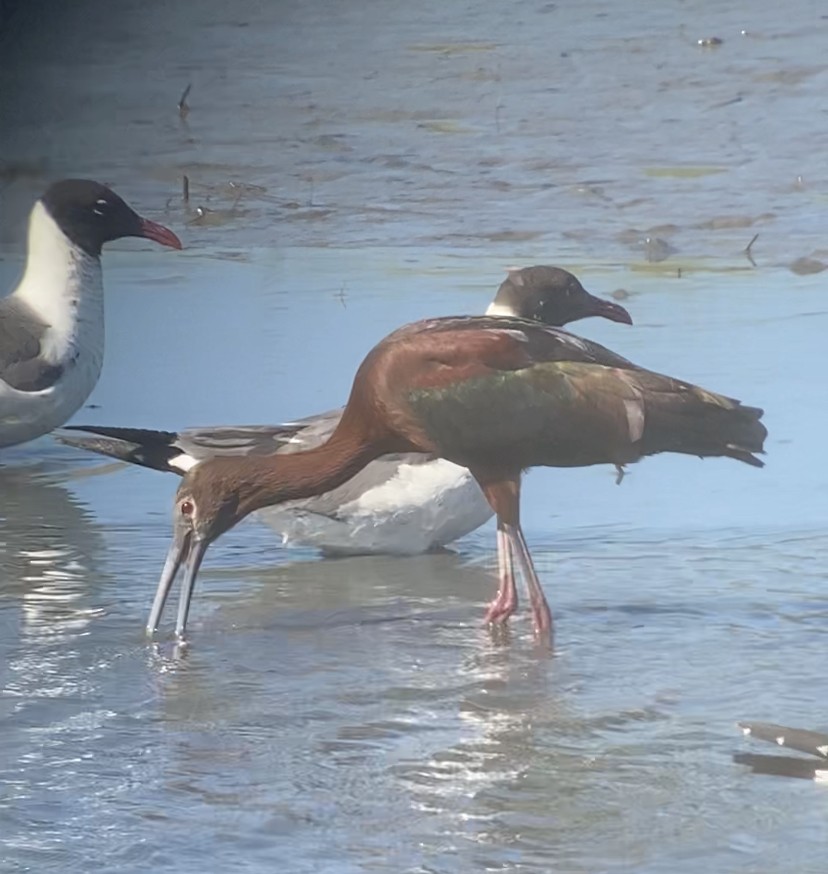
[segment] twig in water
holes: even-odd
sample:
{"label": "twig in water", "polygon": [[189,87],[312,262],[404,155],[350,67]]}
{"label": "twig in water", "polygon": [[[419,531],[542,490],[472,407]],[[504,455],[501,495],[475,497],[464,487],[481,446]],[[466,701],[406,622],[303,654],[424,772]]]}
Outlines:
{"label": "twig in water", "polygon": [[751,251],[754,244],[758,238],[759,234],[760,233],[756,233],[746,247],[744,253],[754,268],[756,264]]}
{"label": "twig in water", "polygon": [[232,205],[232,209],[235,210],[239,204],[242,197],[245,192],[245,186],[231,181],[229,183],[229,188],[235,192],[234,200]]}
{"label": "twig in water", "polygon": [[186,101],[192,87],[192,83],[189,83],[184,90],[178,103],[178,109],[180,117],[183,119],[188,115],[190,109]]}
{"label": "twig in water", "polygon": [[184,203],[187,204],[189,203],[189,177],[185,174],[182,178],[182,195]]}

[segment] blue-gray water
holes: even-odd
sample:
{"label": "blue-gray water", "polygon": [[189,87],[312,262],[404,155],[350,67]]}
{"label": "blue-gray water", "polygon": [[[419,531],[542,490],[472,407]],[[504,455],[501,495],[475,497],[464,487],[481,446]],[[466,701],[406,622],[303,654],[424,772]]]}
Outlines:
{"label": "blue-gray water", "polygon": [[[828,795],[812,784],[750,775],[731,755],[752,748],[734,729],[737,719],[760,718],[825,729],[828,509],[825,276],[797,259],[825,260],[827,20],[819,3],[628,3],[298,2],[29,2],[7,22],[0,49],[0,284],[10,288],[21,268],[24,213],[49,178],[85,174],[111,183],[141,211],[178,231],[188,247],[180,254],[127,241],[106,251],[108,353],[101,382],[77,421],[162,427],[288,419],[341,404],[363,353],[390,329],[421,316],[482,310],[511,264],[560,263],[599,295],[626,288],[635,328],[589,321],[578,329],[638,362],[764,406],[770,434],[766,469],[673,456],[646,460],[616,487],[612,470],[535,471],[525,479],[525,528],[558,623],[554,658],[538,652],[523,612],[506,641],[493,641],[479,621],[494,588],[494,533],[489,525],[441,556],[320,561],[309,551],[284,551],[265,527],[244,524],[212,549],[196,595],[189,648],[180,654],[166,634],[150,645],[142,631],[167,543],[175,477],[115,467],[45,439],[3,454],[0,476],[0,866],[4,871],[98,871],[479,872],[824,872]],[[175,104],[189,81],[191,113],[182,122]],[[179,197],[183,173],[192,180],[189,208]]]}

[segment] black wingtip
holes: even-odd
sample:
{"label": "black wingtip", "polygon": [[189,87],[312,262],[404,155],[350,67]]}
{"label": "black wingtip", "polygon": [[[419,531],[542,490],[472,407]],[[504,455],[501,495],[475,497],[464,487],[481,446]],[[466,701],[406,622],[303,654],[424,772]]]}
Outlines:
{"label": "black wingtip", "polygon": [[[174,432],[105,426],[84,426],[66,426],[53,435],[59,442],[77,449],[103,455],[156,470],[172,472],[181,475],[183,471],[169,463],[171,459],[181,454],[181,450],[173,445],[178,435]],[[65,432],[72,431],[88,436],[77,436]]]}
{"label": "black wingtip", "polygon": [[152,443],[156,444],[163,443],[168,444],[174,441],[178,436],[176,432],[137,428],[113,426],[81,425],[63,426],[61,431],[75,431],[138,443]]}

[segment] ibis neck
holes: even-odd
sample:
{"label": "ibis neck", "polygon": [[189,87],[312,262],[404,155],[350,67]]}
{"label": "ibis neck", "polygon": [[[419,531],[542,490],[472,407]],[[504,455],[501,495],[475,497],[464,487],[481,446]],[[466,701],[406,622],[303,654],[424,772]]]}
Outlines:
{"label": "ibis neck", "polygon": [[245,514],[274,504],[303,499],[322,494],[338,487],[350,479],[370,462],[394,448],[380,441],[372,440],[358,431],[343,427],[344,419],[326,444],[304,452],[284,453],[254,459],[248,457],[245,461],[244,489],[239,500]]}

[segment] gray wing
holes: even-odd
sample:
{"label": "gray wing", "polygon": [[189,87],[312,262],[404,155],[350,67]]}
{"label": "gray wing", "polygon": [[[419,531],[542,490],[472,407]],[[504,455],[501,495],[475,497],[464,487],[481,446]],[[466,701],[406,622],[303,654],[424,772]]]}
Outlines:
{"label": "gray wing", "polygon": [[71,446],[154,469],[182,474],[195,463],[216,457],[251,456],[268,456],[280,451],[294,451],[311,448],[324,442],[333,430],[341,412],[334,411],[297,422],[278,425],[226,426],[196,428],[175,432],[135,428],[89,425],[64,427],[56,436],[59,441]]}
{"label": "gray wing", "polygon": [[41,354],[41,338],[50,326],[41,321],[27,304],[11,296],[0,300],[0,379],[18,391],[35,392],[51,387],[62,375],[64,368],[43,358]]}
{"label": "gray wing", "polygon": [[[335,429],[343,410],[337,409],[291,422],[275,425],[223,426],[188,429],[174,434],[173,446],[196,460],[204,460],[215,456],[269,455],[279,452],[289,452],[304,451],[321,445],[327,441]],[[102,434],[104,429],[94,428],[95,433]]]}
{"label": "gray wing", "polygon": [[792,728],[772,723],[756,722],[740,722],[738,724],[744,734],[765,741],[771,742],[783,747],[799,751],[824,759],[828,759],[828,734],[809,730]]}
{"label": "gray wing", "polygon": [[[327,441],[340,419],[342,410],[338,409],[280,425],[224,426],[187,429],[180,432],[89,425],[64,427],[56,436],[59,441],[71,446],[157,470],[183,474],[193,462],[220,456],[265,456],[280,452],[304,451],[318,446]],[[432,456],[412,453],[386,456],[374,462],[337,490],[296,504],[309,512],[331,515],[343,503],[393,477],[402,461],[414,464],[427,462]]]}

